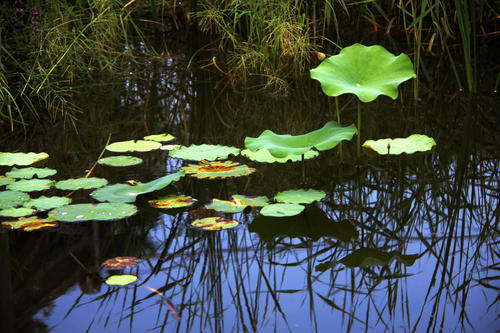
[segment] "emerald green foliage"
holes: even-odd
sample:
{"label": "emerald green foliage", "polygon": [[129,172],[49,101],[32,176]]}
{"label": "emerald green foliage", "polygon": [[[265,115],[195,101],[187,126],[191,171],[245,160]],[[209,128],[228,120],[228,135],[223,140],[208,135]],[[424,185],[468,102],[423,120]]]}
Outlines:
{"label": "emerald green foliage", "polygon": [[279,202],[297,204],[307,204],[311,203],[315,201],[319,201],[325,197],[326,193],[324,191],[320,191],[311,189],[306,190],[300,189],[298,190],[291,190],[280,192],[275,196],[275,200]]}
{"label": "emerald green foliage", "polygon": [[12,183],[16,181],[15,179],[8,177],[4,176],[0,176],[0,186],[6,185]]}
{"label": "emerald green foliage", "polygon": [[0,216],[9,217],[22,217],[27,216],[33,214],[35,210],[30,208],[23,207],[17,208],[12,207],[10,208],[0,210]]}
{"label": "emerald green foliage", "polygon": [[29,192],[36,191],[42,191],[50,188],[54,184],[54,180],[44,179],[22,179],[8,185],[6,187],[8,190],[15,191]]}
{"label": "emerald green foliage", "polygon": [[106,150],[114,152],[146,152],[159,149],[162,145],[161,143],[153,141],[141,140],[130,140],[128,141],[116,142],[106,146]]}
{"label": "emerald green foliage", "polygon": [[107,278],[105,282],[107,284],[113,286],[122,286],[127,285],[133,283],[137,281],[137,276],[124,274],[125,275],[113,275]]}
{"label": "emerald green foliage", "polygon": [[32,168],[34,167],[24,168],[18,169],[14,167],[8,172],[6,174],[7,177],[16,178],[30,179],[34,177],[35,175],[39,178],[43,178],[51,176],[56,174],[57,172],[56,170],[48,168]]}
{"label": "emerald green foliage", "polygon": [[106,185],[108,182],[105,178],[91,177],[87,178],[83,177],[81,178],[69,179],[58,181],[55,185],[56,188],[62,190],[70,190],[89,189],[98,188]]}
{"label": "emerald green foliage", "polygon": [[24,207],[31,208],[35,208],[39,210],[47,210],[63,206],[70,204],[72,200],[70,198],[66,197],[53,196],[53,197],[40,196],[38,198],[27,201],[22,204]]}
{"label": "emerald green foliage", "polygon": [[278,204],[273,204],[265,206],[261,209],[260,213],[265,216],[282,217],[292,216],[300,214],[305,208],[305,206],[299,204],[277,203]]}
{"label": "emerald green foliage", "polygon": [[368,140],[363,143],[362,147],[369,149],[381,155],[385,155],[389,154],[391,155],[408,154],[412,154],[418,152],[424,152],[432,150],[436,145],[434,139],[425,135],[413,134],[406,138],[386,139],[372,140]]}
{"label": "emerald green foliage", "polygon": [[243,205],[236,201],[230,201],[215,199],[213,199],[210,204],[205,205],[206,210],[207,209],[212,209],[220,212],[231,213],[238,213],[243,212],[243,210],[248,206],[244,205]]}
{"label": "emerald green foliage", "polygon": [[18,191],[0,191],[0,209],[5,209],[18,206],[19,205],[21,205],[26,201],[30,200],[30,196],[26,193]]}
{"label": "emerald green foliage", "polygon": [[227,159],[229,155],[239,155],[240,151],[238,148],[219,145],[214,145],[203,144],[199,145],[192,145],[188,147],[182,147],[179,149],[170,151],[169,156],[182,159],[199,161],[204,160],[209,161],[213,161],[220,158]]}
{"label": "emerald green foliage", "polygon": [[49,216],[60,222],[81,222],[93,220],[98,221],[106,221],[122,219],[133,215],[138,211],[135,205],[124,203],[115,203],[85,204],[77,204],[69,205],[53,209],[49,212]]}
{"label": "emerald green foliage", "polygon": [[0,165],[9,166],[18,165],[23,166],[30,165],[37,162],[41,161],[49,157],[48,153],[41,152],[43,153],[35,153],[31,152],[27,153],[18,152],[20,153],[0,152]]}
{"label": "emerald green foliage", "polygon": [[126,156],[123,155],[119,156],[112,156],[99,159],[98,163],[102,165],[105,165],[118,167],[131,166],[140,164],[144,161],[142,159],[137,157],[131,156]]}
{"label": "emerald green foliage", "polygon": [[310,150],[306,152],[302,155],[287,155],[286,157],[280,158],[275,157],[266,149],[260,149],[254,152],[248,149],[246,149],[241,152],[241,154],[254,161],[259,162],[269,163],[273,163],[277,162],[278,163],[297,162],[303,159],[311,159],[318,156],[320,154],[314,150]]}

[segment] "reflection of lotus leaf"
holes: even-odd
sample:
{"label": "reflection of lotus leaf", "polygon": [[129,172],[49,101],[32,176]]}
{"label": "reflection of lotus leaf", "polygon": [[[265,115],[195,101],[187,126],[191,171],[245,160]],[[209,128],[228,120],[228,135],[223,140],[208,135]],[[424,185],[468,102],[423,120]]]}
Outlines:
{"label": "reflection of lotus leaf", "polygon": [[57,189],[64,190],[68,190],[89,189],[98,188],[106,185],[109,182],[103,178],[91,177],[88,178],[80,178],[63,180],[56,183],[55,186]]}
{"label": "reflection of lotus leaf", "polygon": [[137,281],[137,277],[133,275],[129,275],[125,274],[123,275],[113,275],[107,278],[105,282],[107,284],[113,286],[122,286],[127,285],[133,283]]}
{"label": "reflection of lotus leaf", "polygon": [[32,164],[39,161],[43,160],[49,157],[49,155],[43,152],[41,153],[32,153],[34,152],[26,153],[21,153],[0,152],[0,165],[12,166],[13,165],[19,165],[23,166]]}
{"label": "reflection of lotus leaf", "polygon": [[155,200],[149,200],[148,203],[150,206],[163,209],[176,208],[180,208],[190,206],[194,204],[197,200],[189,196],[183,195],[168,195]]}
{"label": "reflection of lotus leaf", "polygon": [[246,207],[246,205],[242,205],[238,202],[232,201],[228,201],[216,199],[214,198],[211,203],[206,205],[205,208],[208,209],[212,209],[220,212],[231,213],[239,213],[243,211]]}
{"label": "reflection of lotus leaf", "polygon": [[273,204],[265,206],[261,209],[260,213],[265,216],[281,217],[294,216],[299,214],[306,208],[302,205],[298,204],[289,204],[279,203],[277,204]]}
{"label": "reflection of lotus leaf", "polygon": [[112,156],[100,159],[98,162],[99,164],[118,167],[125,166],[131,166],[140,164],[144,161],[142,159],[137,157],[131,156],[126,156],[123,155],[119,156]]}
{"label": "reflection of lotus leaf", "polygon": [[39,210],[46,210],[67,205],[71,203],[71,199],[66,197],[57,197],[59,196],[50,197],[40,196],[39,198],[29,200],[29,201],[25,202],[22,204],[24,207],[31,208],[33,207]]}
{"label": "reflection of lotus leaf", "polygon": [[408,154],[412,154],[416,152],[423,152],[432,150],[433,147],[437,145],[434,139],[425,135],[413,134],[406,138],[387,139],[373,140],[368,140],[363,143],[362,147],[372,150],[379,154],[384,155],[390,154],[391,155],[398,155],[404,153]]}
{"label": "reflection of lotus leaf", "polygon": [[59,224],[54,219],[50,218],[42,219],[33,215],[32,217],[21,218],[15,221],[3,222],[1,226],[10,229],[20,230],[28,232],[33,231],[41,230],[55,227]]}
{"label": "reflection of lotus leaf", "polygon": [[254,152],[248,149],[246,149],[241,152],[241,154],[256,162],[273,163],[277,162],[280,163],[285,163],[289,161],[294,162],[301,161],[303,156],[304,156],[304,159],[311,159],[318,156],[320,153],[314,150],[310,150],[304,153],[304,155],[288,155],[288,156],[282,158],[278,158],[271,155],[269,151],[265,149],[260,149]]}
{"label": "reflection of lotus leaf", "polygon": [[14,207],[20,205],[26,201],[30,200],[30,196],[26,193],[18,191],[0,191],[0,209],[4,209]]}
{"label": "reflection of lotus leaf", "polygon": [[245,176],[255,172],[255,169],[239,163],[230,161],[220,161],[210,162],[202,161],[201,163],[196,165],[190,164],[186,167],[180,168],[192,176],[200,179],[207,178],[225,178],[232,177]]}
{"label": "reflection of lotus leaf", "polygon": [[0,176],[0,186],[7,185],[16,181],[15,179],[4,176]]}
{"label": "reflection of lotus leaf", "polygon": [[166,142],[175,139],[175,137],[169,134],[167,134],[163,133],[165,134],[152,135],[146,136],[145,135],[144,140],[162,142]]}
{"label": "reflection of lotus leaf", "polygon": [[31,215],[36,211],[34,210],[26,207],[16,208],[11,207],[6,209],[0,210],[0,216],[11,217],[21,217]]}
{"label": "reflection of lotus leaf", "polygon": [[214,231],[233,228],[237,226],[239,224],[237,221],[233,220],[228,220],[221,217],[206,217],[208,218],[204,218],[196,220],[192,222],[192,226],[193,226],[200,229]]}
{"label": "reflection of lotus leaf", "polygon": [[293,136],[288,134],[282,135],[278,135],[270,130],[266,130],[257,138],[245,137],[245,146],[252,151],[257,151],[260,149],[267,149],[271,155],[277,158],[285,158],[290,155],[302,155],[314,148],[320,151],[331,149],[338,145],[343,140],[351,140],[353,135],[357,133],[357,128],[353,125],[344,128],[334,121],[330,121],[320,129],[301,135]]}
{"label": "reflection of lotus leaf", "polygon": [[60,207],[50,211],[49,216],[58,221],[65,222],[80,222],[92,220],[101,221],[116,220],[128,217],[136,213],[137,209],[135,205],[124,203],[118,203],[85,204],[77,204]]}
{"label": "reflection of lotus leaf", "polygon": [[204,144],[200,145],[192,145],[188,147],[182,147],[179,149],[170,151],[169,156],[180,159],[201,161],[202,160],[213,161],[219,158],[226,158],[230,155],[237,155],[240,153],[240,149],[233,147],[218,145],[211,145]]}
{"label": "reflection of lotus leaf", "polygon": [[29,179],[25,180],[23,179],[10,184],[5,187],[9,190],[16,191],[30,192],[35,191],[40,191],[48,189],[54,184],[54,181],[47,179]]}
{"label": "reflection of lotus leaf", "polygon": [[275,200],[279,202],[289,203],[296,204],[301,204],[299,203],[307,204],[311,203],[315,201],[318,201],[324,198],[326,194],[324,191],[320,191],[311,189],[307,190],[300,189],[298,190],[291,190],[280,192],[275,196]]}
{"label": "reflection of lotus leaf", "polygon": [[116,142],[106,146],[106,149],[113,152],[132,152],[136,151],[137,152],[146,152],[158,149],[161,147],[161,143],[153,141],[139,140],[136,141],[132,140],[127,141]]}
{"label": "reflection of lotus leaf", "polygon": [[104,268],[113,269],[124,269],[133,267],[142,261],[140,259],[133,257],[116,257],[107,260],[100,265]]}
{"label": "reflection of lotus leaf", "polygon": [[57,171],[53,169],[47,168],[37,168],[31,167],[18,169],[14,167],[12,170],[6,173],[6,176],[13,178],[19,178],[30,179],[34,177],[35,174],[39,178],[43,178],[51,176],[57,173]]}
{"label": "reflection of lotus leaf", "polygon": [[236,194],[232,196],[233,200],[233,201],[238,202],[242,205],[254,207],[261,207],[265,206],[269,204],[268,201],[269,200],[266,196],[248,197],[250,196],[238,195]]}
{"label": "reflection of lotus leaf", "polygon": [[411,60],[407,55],[401,54],[397,57],[388,51],[384,47],[377,45],[368,47],[360,44],[354,44],[341,50],[339,54],[326,59],[317,67],[311,70],[311,78],[320,81],[323,92],[329,96],[338,96],[347,93],[351,93],[357,95],[362,102],[371,102],[380,95],[385,95],[390,97],[395,100],[398,95],[398,85],[407,80],[416,77]]}

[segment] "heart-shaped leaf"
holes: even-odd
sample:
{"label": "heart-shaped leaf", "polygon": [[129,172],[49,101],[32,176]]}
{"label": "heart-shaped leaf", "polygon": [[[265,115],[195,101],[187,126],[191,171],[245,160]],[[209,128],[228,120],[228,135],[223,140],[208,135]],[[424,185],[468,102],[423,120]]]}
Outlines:
{"label": "heart-shaped leaf", "polygon": [[81,189],[90,189],[102,187],[109,183],[105,178],[91,177],[87,178],[83,177],[84,178],[69,179],[60,181],[55,184],[55,188],[62,190],[72,190],[70,191]]}
{"label": "heart-shaped leaf", "polygon": [[436,144],[433,138],[423,135],[417,134],[413,134],[406,138],[401,138],[389,139],[391,138],[376,140],[368,140],[363,143],[362,147],[372,150],[381,155],[397,155],[405,153],[408,154],[412,154],[418,152],[424,152],[432,150]]}
{"label": "heart-shaped leaf", "polygon": [[57,171],[53,169],[47,168],[37,168],[31,167],[18,169],[14,167],[11,171],[7,172],[6,175],[8,177],[15,178],[30,179],[34,177],[35,174],[38,178],[43,178],[51,176],[57,173]]}
{"label": "heart-shaped leaf", "polygon": [[24,203],[25,202],[30,200],[30,196],[26,193],[18,191],[0,191],[0,209],[5,209],[13,207],[15,207]]}
{"label": "heart-shaped leaf", "polygon": [[49,157],[48,153],[41,152],[43,153],[35,153],[31,152],[27,153],[18,152],[20,153],[0,152],[0,165],[10,166],[15,165],[26,166],[45,159]]}
{"label": "heart-shaped leaf", "polygon": [[233,147],[218,145],[211,145],[203,144],[201,145],[192,145],[188,147],[182,147],[179,149],[170,151],[169,156],[182,159],[200,161],[204,160],[209,161],[213,161],[219,158],[227,159],[229,155],[237,155],[240,153],[240,149]]}
{"label": "heart-shaped leaf", "polygon": [[98,162],[99,164],[117,167],[121,167],[137,165],[142,163],[143,161],[142,159],[137,157],[131,156],[119,155],[121,156],[112,156],[100,159]]}
{"label": "heart-shaped leaf", "polygon": [[205,208],[208,209],[212,209],[220,212],[231,213],[239,213],[243,211],[246,207],[246,205],[242,205],[238,202],[234,201],[230,201],[215,199],[213,199],[211,203],[206,205]]}
{"label": "heart-shaped leaf", "polygon": [[31,208],[35,208],[39,210],[47,210],[58,207],[64,206],[70,204],[72,200],[70,198],[57,196],[51,197],[41,196],[38,198],[27,201],[22,204],[24,207]]}
{"label": "heart-shaped leaf", "polygon": [[135,140],[131,140],[127,141],[116,142],[111,144],[105,147],[108,151],[124,153],[122,152],[145,152],[152,151],[158,149],[162,146],[161,143],[153,141],[141,140],[133,141]]}
{"label": "heart-shaped leaf", "polygon": [[0,210],[0,216],[11,217],[22,217],[26,216],[31,215],[35,212],[35,210],[28,208],[25,207],[15,208],[12,207],[10,208]]}
{"label": "heart-shaped leaf", "polygon": [[125,203],[115,203],[85,204],[79,204],[69,205],[57,208],[49,212],[49,217],[53,218],[58,221],[65,222],[80,222],[92,220],[101,221],[105,221],[122,219],[134,215],[137,211],[136,206]]}
{"label": "heart-shaped leaf", "polygon": [[36,191],[42,191],[50,188],[54,183],[54,181],[47,179],[22,179],[10,184],[6,187],[8,190],[15,191],[29,192]]}

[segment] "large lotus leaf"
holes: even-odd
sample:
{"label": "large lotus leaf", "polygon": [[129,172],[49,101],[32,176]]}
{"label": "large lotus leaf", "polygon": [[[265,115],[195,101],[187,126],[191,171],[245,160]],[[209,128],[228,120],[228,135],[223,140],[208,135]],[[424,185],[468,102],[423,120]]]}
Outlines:
{"label": "large lotus leaf", "polygon": [[233,200],[233,201],[237,202],[241,205],[255,207],[261,207],[269,205],[268,199],[266,196],[262,196],[252,197],[241,195],[236,194],[232,196]]}
{"label": "large lotus leaf", "polygon": [[376,140],[368,140],[363,143],[362,147],[372,150],[379,154],[384,155],[390,154],[391,155],[398,155],[404,153],[408,154],[412,154],[418,152],[424,152],[432,150],[436,143],[433,138],[423,135],[417,134],[413,134],[406,138],[402,138],[390,139],[391,138]]}
{"label": "large lotus leaf", "polygon": [[0,165],[10,166],[17,165],[23,166],[30,165],[34,163],[45,159],[49,157],[48,153],[41,152],[43,153],[32,153],[34,152],[26,153],[21,153],[23,152],[16,153],[4,152],[0,152]]}
{"label": "large lotus leaf", "polygon": [[7,185],[16,181],[15,179],[4,176],[0,176],[0,186]]}
{"label": "large lotus leaf", "polygon": [[132,275],[128,275],[124,274],[126,275],[113,275],[107,278],[105,282],[107,284],[113,286],[122,286],[127,285],[133,283],[137,281],[137,276]]}
{"label": "large lotus leaf", "polygon": [[275,200],[279,202],[289,203],[296,204],[307,204],[311,203],[315,201],[319,201],[325,197],[326,193],[324,191],[320,191],[311,189],[306,190],[301,189],[297,190],[291,190],[279,192],[275,197]]}
{"label": "large lotus leaf", "polygon": [[190,164],[188,166],[180,168],[188,174],[194,177],[202,179],[207,178],[211,179],[216,178],[223,178],[245,176],[255,172],[255,169],[239,163],[231,161],[216,161],[212,162],[202,161],[201,163],[196,165]]}
{"label": "large lotus leaf", "polygon": [[18,206],[29,200],[30,200],[30,196],[26,193],[18,191],[0,191],[0,209],[5,209]]}
{"label": "large lotus leaf", "polygon": [[201,145],[192,145],[188,147],[182,147],[179,149],[170,151],[169,156],[173,157],[187,160],[191,160],[202,161],[202,160],[213,161],[219,158],[227,159],[229,155],[237,155],[240,153],[240,149],[233,147],[218,145],[211,145],[203,144]]}
{"label": "large lotus leaf", "polygon": [[371,102],[380,95],[385,95],[390,97],[395,100],[398,95],[398,85],[407,80],[416,77],[411,60],[407,55],[403,54],[396,56],[391,53],[381,46],[377,45],[368,47],[360,44],[354,44],[341,50],[341,52],[337,55],[326,58],[319,66],[311,70],[311,78],[320,81],[323,92],[329,96],[338,96],[347,93],[355,94],[363,102]]}
{"label": "large lotus leaf", "polygon": [[53,169],[47,168],[37,168],[31,167],[18,169],[14,167],[11,171],[7,172],[6,175],[7,177],[16,178],[30,179],[34,177],[35,174],[38,178],[43,178],[51,176],[57,173],[57,171]]}
{"label": "large lotus leaf", "polygon": [[158,134],[156,135],[152,135],[146,136],[145,135],[144,140],[160,142],[167,142],[172,140],[176,138],[175,137],[169,134]]}
{"label": "large lotus leaf", "polygon": [[178,180],[186,174],[182,171],[179,172],[158,178],[158,179],[145,183],[136,183],[135,185],[125,184],[116,184],[100,188],[94,191],[90,194],[93,198],[99,201],[120,202],[134,202],[138,195],[149,193],[162,189],[169,185],[173,182]]}
{"label": "large lotus leaf", "polygon": [[320,153],[314,150],[310,150],[306,152],[302,155],[289,155],[283,158],[279,158],[275,157],[266,149],[260,149],[254,152],[248,149],[246,149],[241,152],[241,154],[252,160],[257,162],[270,163],[274,163],[276,162],[281,163],[285,163],[289,161],[294,162],[301,161],[304,155],[304,159],[311,159],[318,156]]}
{"label": "large lotus leaf", "polygon": [[200,229],[214,231],[233,228],[240,224],[234,220],[228,220],[221,217],[208,217],[206,218],[198,219],[192,222],[192,226]]}
{"label": "large lotus leaf", "polygon": [[302,155],[314,148],[320,151],[331,149],[338,145],[343,140],[351,140],[353,135],[357,133],[357,128],[353,125],[344,128],[334,121],[330,121],[320,129],[301,135],[293,136],[288,134],[278,135],[270,130],[266,130],[257,138],[245,137],[245,146],[252,151],[257,151],[260,149],[265,149],[269,151],[272,156],[279,158],[285,158],[290,155]]}
{"label": "large lotus leaf", "polygon": [[162,209],[180,208],[190,206],[194,204],[197,200],[189,196],[183,195],[169,195],[153,200],[149,200],[148,203],[150,206]]}
{"label": "large lotus leaf", "polygon": [[137,207],[131,204],[113,202],[115,203],[85,204],[74,204],[56,208],[49,212],[49,216],[61,222],[80,222],[92,220],[101,221],[116,220],[125,218],[134,215],[137,211]]}
{"label": "large lotus leaf", "polygon": [[54,184],[54,181],[47,179],[25,179],[27,180],[22,179],[8,185],[6,187],[8,190],[25,192],[40,191],[48,189]]}
{"label": "large lotus leaf", "polygon": [[142,261],[140,259],[133,257],[116,257],[107,260],[102,263],[101,267],[109,269],[124,269],[133,267]]}
{"label": "large lotus leaf", "polygon": [[212,209],[220,212],[231,213],[239,213],[243,211],[247,206],[246,205],[242,205],[238,202],[234,201],[230,201],[215,199],[213,199],[211,203],[206,205],[205,208],[208,209]]}
{"label": "large lotus leaf", "polygon": [[17,208],[11,207],[9,208],[0,210],[0,216],[11,217],[21,217],[31,215],[36,211],[34,210],[29,208],[23,207]]}
{"label": "large lotus leaf", "polygon": [[119,155],[121,156],[112,156],[100,159],[98,162],[99,164],[104,165],[119,167],[130,166],[141,164],[143,161],[142,159],[137,157],[131,156]]}
{"label": "large lotus leaf", "polygon": [[388,266],[394,259],[408,266],[413,265],[415,261],[419,256],[418,254],[408,255],[404,255],[399,251],[386,252],[375,248],[361,248],[348,255],[337,262],[324,263],[316,266],[316,271],[326,271],[327,269],[334,268],[339,262],[350,268],[356,267],[381,266]]}
{"label": "large lotus leaf", "polygon": [[44,219],[34,216],[29,217],[21,218],[14,221],[4,222],[0,225],[3,227],[9,229],[20,230],[28,232],[31,231],[35,231],[47,229],[56,227],[59,223],[52,218],[48,218]]}
{"label": "large lotus leaf", "polygon": [[57,196],[49,197],[41,196],[38,198],[27,201],[22,204],[24,207],[31,208],[35,208],[39,210],[47,210],[59,207],[70,204],[72,200],[70,198]]}
{"label": "large lotus leaf", "polygon": [[119,153],[126,152],[145,152],[152,151],[158,149],[162,146],[161,143],[153,141],[141,140],[133,141],[135,140],[126,141],[116,142],[106,146],[106,149],[113,152],[121,152]]}
{"label": "large lotus leaf", "polygon": [[56,183],[55,185],[56,189],[65,190],[92,189],[102,187],[109,183],[105,178],[91,177],[86,178],[82,177],[84,178],[79,178],[63,180]]}
{"label": "large lotus leaf", "polygon": [[300,214],[305,208],[305,206],[298,204],[291,204],[280,203],[268,205],[262,208],[260,212],[263,216],[283,217],[294,216]]}

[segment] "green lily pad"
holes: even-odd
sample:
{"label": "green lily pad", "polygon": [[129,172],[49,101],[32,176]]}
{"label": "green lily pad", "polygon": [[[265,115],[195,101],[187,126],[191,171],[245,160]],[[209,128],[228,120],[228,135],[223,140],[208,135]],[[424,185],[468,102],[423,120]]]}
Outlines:
{"label": "green lily pad", "polygon": [[351,140],[353,135],[357,133],[357,128],[353,125],[344,128],[334,121],[330,121],[320,129],[301,135],[293,136],[288,134],[282,135],[276,134],[270,130],[266,130],[257,138],[245,137],[245,146],[252,151],[257,151],[260,149],[267,149],[271,155],[278,158],[285,158],[291,155],[302,155],[314,148],[320,151],[331,149],[338,145],[343,140]]}
{"label": "green lily pad", "polygon": [[22,204],[24,207],[31,208],[35,208],[39,210],[47,210],[63,206],[70,204],[72,200],[70,198],[57,196],[49,197],[41,196],[38,198],[27,201]]}
{"label": "green lily pad", "polygon": [[34,177],[35,174],[38,178],[43,178],[51,176],[57,173],[57,171],[53,169],[47,168],[37,168],[31,167],[18,169],[14,167],[11,171],[7,172],[6,175],[8,177],[15,178],[30,179]]}
{"label": "green lily pad", "polygon": [[197,200],[189,196],[183,195],[168,195],[155,200],[149,200],[148,203],[150,206],[162,209],[179,208],[190,206],[194,204]]}
{"label": "green lily pad", "polygon": [[133,257],[116,257],[107,260],[102,263],[101,267],[109,269],[124,269],[133,267],[142,261],[140,259]]}
{"label": "green lily pad", "polygon": [[186,167],[182,167],[181,170],[183,170],[188,174],[194,177],[202,179],[207,178],[211,179],[216,178],[223,178],[245,176],[255,172],[255,169],[239,163],[231,161],[216,161],[212,162],[202,161],[201,163],[196,165],[190,164]]}
{"label": "green lily pad", "polygon": [[26,232],[42,230],[56,227],[58,226],[58,222],[51,218],[44,219],[34,216],[28,217],[20,218],[14,221],[2,222],[1,226],[4,228],[16,230],[26,231]]}
{"label": "green lily pad", "polygon": [[56,183],[55,186],[57,189],[64,190],[71,190],[88,189],[99,188],[104,186],[108,184],[108,182],[105,178],[91,177],[87,178],[83,177],[84,178],[79,178],[63,180]]}
{"label": "green lily pad", "polygon": [[50,188],[54,184],[54,180],[44,179],[25,179],[27,180],[22,179],[8,185],[6,187],[8,190],[15,191],[29,192],[36,191],[42,191]]}
{"label": "green lily pad", "polygon": [[126,156],[122,155],[120,156],[112,156],[100,159],[98,162],[99,164],[117,167],[131,166],[140,164],[144,161],[142,159],[137,157],[131,156]]}
{"label": "green lily pad", "polygon": [[125,275],[113,275],[107,278],[105,282],[107,284],[113,286],[122,286],[127,285],[133,283],[137,281],[137,276],[124,274]]}
{"label": "green lily pad", "polygon": [[329,96],[338,96],[347,93],[355,94],[362,102],[371,102],[380,95],[385,95],[390,97],[395,100],[398,95],[398,85],[407,80],[416,77],[411,60],[407,55],[403,54],[396,56],[389,52],[383,47],[378,45],[370,46],[366,46],[359,44],[355,44],[348,47],[343,48],[339,54],[327,58],[317,67],[311,70],[311,78],[320,81],[323,92]]}
{"label": "green lily pad", "polygon": [[233,200],[233,201],[237,202],[241,205],[255,207],[261,207],[269,205],[268,199],[266,196],[262,196],[252,197],[241,195],[236,194],[232,196]]}
{"label": "green lily pad", "polygon": [[139,140],[136,141],[132,140],[126,141],[116,142],[106,146],[106,149],[113,152],[117,152],[121,153],[126,152],[146,152],[155,150],[161,148],[161,143],[153,141]]}
{"label": "green lily pad", "polygon": [[298,190],[291,190],[279,192],[275,197],[275,200],[279,202],[289,203],[296,204],[307,204],[311,203],[315,201],[319,201],[327,195],[324,191],[320,191],[311,189],[307,190],[300,189]]}
{"label": "green lily pad", "polygon": [[215,231],[219,230],[228,229],[236,227],[239,223],[234,220],[228,220],[221,217],[208,217],[206,218],[198,219],[192,222],[191,226],[204,230]]}
{"label": "green lily pad", "polygon": [[159,148],[162,150],[177,150],[181,148],[183,146],[179,145],[163,145],[163,146]]}
{"label": "green lily pad", "polygon": [[126,184],[116,184],[103,187],[93,191],[90,195],[95,199],[102,202],[104,201],[115,202],[135,202],[138,195],[149,193],[162,189],[171,184],[172,182],[177,181],[186,174],[182,171],[162,177],[147,183],[141,183],[139,182],[134,185]]}
{"label": "green lily pad", "polygon": [[21,205],[25,202],[30,200],[30,196],[26,193],[18,191],[0,191],[0,209],[5,209],[18,206],[19,205]]}
{"label": "green lily pad", "polygon": [[26,216],[31,215],[35,212],[35,210],[28,208],[24,207],[16,208],[13,207],[9,208],[0,210],[0,216],[11,217],[22,217]]}
{"label": "green lily pad", "polygon": [[246,205],[242,205],[238,202],[234,201],[228,201],[216,199],[213,199],[210,204],[208,204],[204,207],[207,209],[212,209],[220,212],[231,213],[239,213],[243,211],[247,206]]}
{"label": "green lily pad", "polygon": [[20,153],[0,152],[0,165],[10,166],[17,165],[23,166],[30,165],[34,163],[45,159],[49,157],[48,153],[41,152],[43,153],[35,153],[31,152],[27,153],[18,152]]}
{"label": "green lily pad", "polygon": [[418,152],[424,152],[432,150],[436,144],[433,138],[423,135],[417,134],[413,134],[406,138],[387,139],[373,140],[368,140],[363,143],[362,147],[372,150],[381,155],[398,155],[404,153],[408,154],[412,154]]}
{"label": "green lily pad", "polygon": [[157,135],[152,135],[146,136],[145,135],[144,140],[160,142],[167,142],[172,140],[176,138],[175,137],[169,134],[159,134]]}
{"label": "green lily pad", "polygon": [[260,212],[262,215],[267,216],[281,217],[294,216],[300,214],[305,208],[305,206],[298,204],[291,204],[280,203],[268,205],[262,208]]}
{"label": "green lily pad", "polygon": [[182,147],[177,150],[173,150],[169,152],[169,156],[180,159],[201,161],[204,160],[209,161],[213,161],[217,159],[222,158],[226,159],[230,155],[237,155],[240,153],[240,149],[233,147],[218,145],[211,145],[203,144],[201,145],[192,145],[188,147]]}
{"label": "green lily pad", "polygon": [[0,186],[7,185],[12,183],[16,181],[15,179],[8,177],[4,176],[0,176]]}
{"label": "green lily pad", "polygon": [[137,207],[131,204],[114,202],[115,203],[85,204],[74,204],[56,208],[49,212],[49,217],[53,218],[58,221],[65,222],[80,222],[92,220],[101,221],[105,221],[122,219],[134,215],[137,211]]}
{"label": "green lily pad", "polygon": [[282,163],[302,161],[302,156],[304,156],[304,159],[311,159],[318,156],[319,152],[314,150],[310,150],[304,153],[304,155],[289,155],[285,157],[281,158],[274,157],[267,149],[260,149],[254,152],[248,149],[245,149],[240,153],[245,156],[251,160],[258,162],[269,163],[276,163],[274,162]]}

